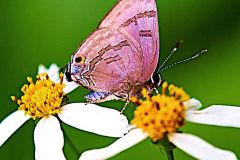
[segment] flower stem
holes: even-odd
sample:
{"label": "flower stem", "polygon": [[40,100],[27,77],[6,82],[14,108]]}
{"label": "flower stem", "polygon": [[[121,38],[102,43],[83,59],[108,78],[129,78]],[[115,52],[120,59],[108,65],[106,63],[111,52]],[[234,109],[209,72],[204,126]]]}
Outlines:
{"label": "flower stem", "polygon": [[168,158],[168,160],[174,160],[173,149],[169,149],[165,148],[165,151]]}
{"label": "flower stem", "polygon": [[158,141],[157,145],[158,145],[160,152],[163,154],[164,158],[164,159],[169,160],[174,160],[173,148],[174,150],[175,146],[170,143],[167,138],[163,138],[165,139]]}

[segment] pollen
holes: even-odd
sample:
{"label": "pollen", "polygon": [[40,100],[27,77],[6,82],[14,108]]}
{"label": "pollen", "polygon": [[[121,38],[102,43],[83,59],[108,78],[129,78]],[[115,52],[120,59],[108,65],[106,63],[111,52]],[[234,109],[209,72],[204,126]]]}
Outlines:
{"label": "pollen", "polygon": [[190,99],[190,98],[184,90],[173,85],[169,85],[165,82],[162,86],[162,90],[161,94],[151,96],[147,95],[145,89],[143,89],[142,94],[144,99],[141,100],[134,98],[134,103],[138,104],[138,106],[134,113],[134,119],[130,122],[137,127],[143,129],[144,132],[148,133],[149,137],[155,142],[165,137],[168,133],[172,133],[177,131],[181,127],[184,125],[185,117],[185,110],[183,102]]}
{"label": "pollen", "polygon": [[23,94],[20,99],[15,96],[11,96],[11,99],[16,102],[19,106],[18,110],[22,110],[25,111],[25,114],[30,115],[33,119],[40,118],[59,113],[61,110],[61,105],[63,98],[64,94],[63,92],[64,84],[62,84],[63,80],[63,74],[60,74],[60,81],[59,83],[55,83],[50,80],[49,76],[45,73],[43,74],[39,74],[36,76],[36,80],[35,84],[33,80],[31,77],[27,77],[27,80],[29,84],[26,84],[22,86],[21,90]]}

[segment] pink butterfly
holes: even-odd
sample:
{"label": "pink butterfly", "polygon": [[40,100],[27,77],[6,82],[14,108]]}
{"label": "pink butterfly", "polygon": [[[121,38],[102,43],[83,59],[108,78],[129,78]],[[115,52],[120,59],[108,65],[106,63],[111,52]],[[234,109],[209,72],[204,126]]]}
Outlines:
{"label": "pink butterfly", "polygon": [[[102,21],[95,32],[92,33],[83,43],[77,51],[73,54],[66,73],[69,81],[73,80],[82,86],[94,91],[87,96],[86,97],[89,102],[100,102],[115,99],[127,99],[141,92],[142,87],[146,87],[150,91],[155,83],[148,83],[155,78],[153,78],[153,74],[157,66],[159,55],[159,41],[158,16],[156,4],[156,0],[120,0],[109,12]],[[159,77],[156,78],[159,82]]]}

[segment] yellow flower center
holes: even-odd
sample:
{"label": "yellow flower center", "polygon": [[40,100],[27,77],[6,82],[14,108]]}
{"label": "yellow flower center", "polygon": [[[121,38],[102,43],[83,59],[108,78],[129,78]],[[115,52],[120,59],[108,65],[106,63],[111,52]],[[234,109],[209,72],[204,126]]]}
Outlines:
{"label": "yellow flower center", "polygon": [[59,83],[55,83],[51,81],[46,73],[42,74],[40,74],[36,76],[37,79],[35,83],[33,81],[31,77],[27,77],[27,82],[28,80],[29,84],[25,84],[20,90],[24,93],[23,94],[20,99],[14,96],[11,97],[12,100],[17,102],[19,106],[18,110],[24,110],[26,114],[30,115],[33,119],[40,118],[50,115],[52,115],[56,114],[60,112],[61,108],[60,108],[64,94],[63,92],[64,84],[62,84],[63,80],[63,74],[60,74],[60,81]]}
{"label": "yellow flower center", "polygon": [[142,128],[144,132],[148,133],[149,137],[154,141],[162,139],[166,134],[175,132],[184,124],[185,116],[185,111],[184,106],[182,102],[189,100],[189,97],[184,90],[173,85],[169,85],[165,82],[162,86],[162,93],[154,96],[148,96],[146,89],[142,89],[142,94],[145,99],[143,100],[139,100],[136,98],[132,98],[132,101],[139,105],[138,106],[134,113],[134,118],[131,123],[135,125],[139,128]]}

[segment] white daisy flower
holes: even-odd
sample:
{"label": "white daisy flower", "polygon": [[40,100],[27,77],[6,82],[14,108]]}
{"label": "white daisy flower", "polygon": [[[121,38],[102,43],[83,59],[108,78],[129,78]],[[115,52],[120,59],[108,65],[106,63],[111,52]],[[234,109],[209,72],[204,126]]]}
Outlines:
{"label": "white daisy flower", "polygon": [[144,89],[142,93],[146,100],[139,100],[136,98],[131,99],[139,106],[134,113],[135,117],[132,121],[132,128],[130,132],[110,145],[104,148],[86,151],[80,156],[80,160],[102,160],[110,158],[131,147],[144,140],[149,137],[154,141],[163,140],[166,136],[170,142],[183,151],[196,158],[202,160],[237,160],[236,156],[233,152],[217,148],[198,137],[190,134],[182,133],[178,132],[178,129],[183,126],[185,121],[219,126],[240,127],[240,107],[218,105],[214,105],[202,110],[198,110],[202,105],[197,99],[189,99],[189,96],[180,88],[164,83],[162,89],[162,93],[155,96],[149,97]]}
{"label": "white daisy flower", "polygon": [[0,148],[6,140],[21,126],[28,120],[32,118],[35,119],[39,119],[34,131],[35,155],[35,159],[41,160],[45,160],[49,159],[54,160],[60,160],[65,159],[63,152],[64,139],[59,120],[69,125],[82,130],[105,136],[116,137],[122,137],[128,130],[128,122],[125,116],[121,115],[119,111],[102,107],[92,104],[78,103],[74,103],[61,106],[63,104],[65,95],[75,89],[78,85],[73,82],[66,82],[63,78],[63,74],[58,75],[59,68],[53,63],[48,71],[44,66],[40,65],[39,70],[41,74],[37,75],[37,81],[33,82],[32,78],[28,77],[27,79],[29,83],[24,85],[21,90],[23,92],[23,96],[19,99],[14,96],[10,97],[19,104],[19,109],[8,116],[0,123]]}

